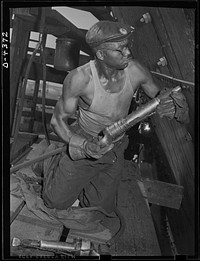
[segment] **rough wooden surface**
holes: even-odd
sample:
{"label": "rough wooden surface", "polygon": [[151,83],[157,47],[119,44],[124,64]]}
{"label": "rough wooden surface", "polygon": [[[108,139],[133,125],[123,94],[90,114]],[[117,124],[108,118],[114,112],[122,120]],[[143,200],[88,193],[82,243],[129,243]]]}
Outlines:
{"label": "rough wooden surface", "polygon": [[174,184],[163,182],[156,180],[143,179],[143,182],[145,190],[145,195],[147,198],[149,203],[155,204],[171,208],[178,209],[179,209],[182,201],[183,193],[184,189],[183,186],[179,186]]}
{"label": "rough wooden surface", "polygon": [[[194,42],[193,31],[187,21],[185,15],[185,9],[181,8],[163,8],[143,6],[117,6],[112,8],[113,12],[120,22],[126,23],[136,27],[134,35],[132,49],[134,58],[142,62],[151,70],[155,71],[187,81],[194,81]],[[167,214],[176,245],[179,253],[193,255],[195,242],[194,209],[195,205],[194,196],[194,189],[195,185],[194,180],[194,125],[195,121],[194,116],[194,88],[183,90],[189,107],[190,120],[190,124],[180,124],[174,120],[170,121],[164,118],[160,120],[157,115],[152,116],[152,121],[154,128],[170,166],[172,173],[163,181],[170,182],[175,179],[175,183],[184,187],[184,196],[179,211],[169,209]],[[149,11],[152,19],[150,23],[143,23],[139,22],[142,16]],[[168,63],[164,66],[159,66],[158,62],[161,57],[165,57]],[[168,87],[168,83],[156,82],[161,87]],[[138,23],[141,26],[137,27]],[[194,25],[191,27],[194,29]]]}
{"label": "rough wooden surface", "polygon": [[124,174],[120,183],[119,192],[118,190],[117,206],[119,210],[123,216],[125,220],[126,226],[125,230],[123,234],[111,249],[111,254],[114,256],[160,256],[161,254],[156,234],[151,215],[150,211],[147,205],[138,185],[137,180],[140,177],[131,161],[127,161],[125,165]]}

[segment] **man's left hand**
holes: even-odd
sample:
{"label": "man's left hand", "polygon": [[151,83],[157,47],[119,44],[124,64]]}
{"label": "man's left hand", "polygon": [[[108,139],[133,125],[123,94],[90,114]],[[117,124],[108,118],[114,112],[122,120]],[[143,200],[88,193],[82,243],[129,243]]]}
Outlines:
{"label": "man's left hand", "polygon": [[[156,109],[156,111],[162,119],[163,116],[165,116],[169,119],[175,119],[181,123],[189,123],[189,110],[187,102],[185,97],[181,91],[177,91],[179,92],[173,92],[167,97],[162,99]],[[164,89],[160,92],[163,93],[168,89]]]}
{"label": "man's left hand", "polygon": [[[161,99],[159,104],[156,109],[156,111],[162,119],[165,115],[168,119],[173,119],[175,114],[175,107],[173,99],[169,96],[168,97]],[[162,89],[160,93],[161,94],[165,92],[166,92],[167,89]]]}

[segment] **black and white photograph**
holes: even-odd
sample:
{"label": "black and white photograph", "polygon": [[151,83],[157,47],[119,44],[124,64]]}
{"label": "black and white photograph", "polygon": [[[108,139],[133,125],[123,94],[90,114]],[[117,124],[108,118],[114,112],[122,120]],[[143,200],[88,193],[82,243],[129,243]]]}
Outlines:
{"label": "black and white photograph", "polygon": [[117,260],[154,259],[176,260],[176,258],[199,260],[199,171],[198,167],[199,123],[199,1],[113,2],[76,2],[35,1],[11,2],[2,1],[1,36],[2,112],[3,117],[2,130],[2,168],[3,194],[2,200],[3,220],[2,260],[29,259],[72,259]]}

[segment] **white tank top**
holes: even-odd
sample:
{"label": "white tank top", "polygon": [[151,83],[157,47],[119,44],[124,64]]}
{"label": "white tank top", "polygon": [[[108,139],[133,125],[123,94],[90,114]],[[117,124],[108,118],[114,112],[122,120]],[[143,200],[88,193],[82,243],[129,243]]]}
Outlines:
{"label": "white tank top", "polygon": [[97,137],[100,132],[106,127],[121,119],[126,116],[127,116],[133,94],[133,89],[130,80],[128,71],[128,67],[124,69],[126,77],[123,88],[119,92],[115,93],[108,93],[101,85],[95,66],[94,61],[89,61],[92,73],[92,82],[94,90],[94,94],[92,102],[89,108],[85,109],[81,107],[79,109],[79,113],[78,122],[80,127],[87,133],[95,137]]}

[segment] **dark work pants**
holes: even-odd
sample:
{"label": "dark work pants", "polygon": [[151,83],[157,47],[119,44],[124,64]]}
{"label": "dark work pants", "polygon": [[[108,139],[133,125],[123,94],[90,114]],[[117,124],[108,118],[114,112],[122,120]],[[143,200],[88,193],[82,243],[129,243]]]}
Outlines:
{"label": "dark work pants", "polygon": [[128,139],[125,135],[122,140],[118,141],[112,150],[107,153],[101,158],[97,160],[85,159],[74,161],[64,152],[56,166],[52,168],[45,179],[43,193],[43,200],[48,208],[66,209],[73,205],[73,203],[79,198],[81,207],[89,207],[100,206],[108,212],[108,213],[114,211],[115,207],[115,198],[124,165],[124,151],[128,144]]}

